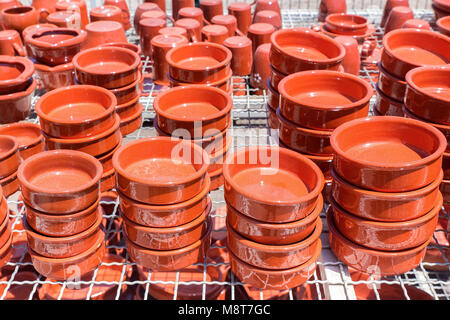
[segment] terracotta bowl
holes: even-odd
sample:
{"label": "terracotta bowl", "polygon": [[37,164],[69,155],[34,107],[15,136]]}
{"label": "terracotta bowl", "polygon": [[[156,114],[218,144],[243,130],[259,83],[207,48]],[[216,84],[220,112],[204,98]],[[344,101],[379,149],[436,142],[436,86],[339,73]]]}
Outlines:
{"label": "terracotta bowl", "polygon": [[47,278],[59,281],[65,281],[69,279],[74,280],[74,272],[76,272],[76,276],[83,277],[95,270],[101,263],[105,254],[104,232],[100,231],[94,245],[93,245],[83,252],[74,256],[66,258],[50,258],[39,255],[28,246],[28,251],[31,257],[32,263],[36,271]]}
{"label": "terracotta bowl", "polygon": [[181,45],[171,49],[166,56],[167,63],[169,64],[169,75],[174,79],[181,82],[194,83],[208,83],[218,81],[224,79],[227,75],[230,69],[232,54],[230,50],[222,45],[208,42],[199,42]]}
{"label": "terracotta bowl", "polygon": [[41,132],[40,125],[28,122],[18,122],[11,124],[5,125],[0,127],[0,135],[8,135],[12,136],[16,139],[18,143],[19,155],[22,160],[24,160],[31,156],[44,150],[44,140]]}
{"label": "terracotta bowl", "polygon": [[319,258],[321,250],[321,241],[319,240],[312,257],[312,258],[301,265],[290,269],[280,270],[270,270],[258,268],[250,265],[237,258],[228,247],[231,263],[231,269],[237,277],[246,283],[256,288],[274,290],[282,290],[296,287],[304,283],[314,274],[316,267],[316,263]]}
{"label": "terracotta bowl", "polygon": [[325,130],[319,130],[302,127],[288,120],[281,115],[280,107],[276,112],[279,122],[279,139],[290,148],[298,152],[308,154],[322,156],[331,156],[333,151],[330,144],[330,138],[333,131]]}
{"label": "terracotta bowl", "polygon": [[126,242],[129,255],[132,260],[142,267],[158,271],[169,271],[178,270],[189,266],[195,263],[203,262],[211,243],[211,234],[212,224],[210,223],[207,231],[202,238],[191,245],[180,249],[163,251],[159,250],[152,250],[141,247],[129,240],[125,230],[123,235]]}
{"label": "terracotta bowl", "polygon": [[116,47],[98,47],[85,50],[76,55],[73,59],[73,63],[75,67],[77,81],[82,84],[87,84],[100,86],[109,89],[113,89],[123,87],[135,82],[138,78],[139,72],[139,68],[141,61],[139,56],[134,52],[128,49]]}
{"label": "terracotta bowl", "polygon": [[114,95],[106,89],[100,87],[87,85],[77,85],[57,89],[47,93],[38,100],[35,107],[36,113],[38,114],[42,130],[47,134],[53,137],[60,138],[81,138],[99,134],[113,126],[115,121],[114,113],[117,101]]}
{"label": "terracotta bowl", "polygon": [[329,240],[331,249],[339,260],[363,273],[372,274],[379,276],[391,276],[405,273],[417,267],[423,259],[430,239],[421,245],[411,249],[391,252],[387,251],[383,251],[366,248],[348,240],[338,231],[332,217],[332,208],[330,207],[327,214],[327,223],[329,230]]}
{"label": "terracotta bowl", "polygon": [[369,83],[351,74],[332,71],[318,70],[320,71],[307,71],[294,74],[283,79],[278,86],[278,90],[281,96],[280,103],[280,111],[283,117],[299,126],[315,129],[326,130],[333,130],[341,124],[354,119],[368,116],[370,98],[372,97],[373,90]]}
{"label": "terracotta bowl", "polygon": [[324,182],[323,174],[314,162],[299,154],[289,149],[263,146],[245,148],[228,155],[223,166],[223,173],[225,181],[225,198],[228,204],[244,215],[263,222],[276,223],[286,223],[299,220],[309,215],[317,205]]}
{"label": "terracotta bowl", "polygon": [[141,82],[143,78],[141,73],[140,73],[137,80],[132,83],[126,86],[119,88],[108,90],[114,94],[117,100],[117,105],[120,105],[130,101],[140,96],[142,89]]}
{"label": "terracotta bowl", "polygon": [[309,29],[303,28],[295,28],[293,29],[285,29],[274,32],[271,37],[271,41],[272,45],[270,53],[270,61],[275,69],[285,74],[290,74],[301,71],[319,69],[337,70],[345,55],[345,50],[343,46],[334,40],[326,36]]}
{"label": "terracotta bowl", "polygon": [[438,200],[432,210],[418,218],[400,222],[386,222],[372,221],[360,218],[349,213],[340,207],[336,202],[332,201],[332,212],[335,225],[342,235],[351,241],[365,247],[377,250],[388,251],[399,251],[414,248],[428,241],[432,236],[436,227],[439,212],[442,206],[442,196],[439,194]]}
{"label": "terracotta bowl", "polygon": [[380,62],[378,65],[379,73],[378,84],[377,82],[378,89],[393,100],[397,100],[397,101],[402,103],[405,96],[406,88],[406,81],[395,76],[386,71],[382,66]]}
{"label": "terracotta bowl", "polygon": [[113,165],[117,173],[117,189],[126,196],[140,202],[158,205],[173,204],[186,201],[200,193],[206,181],[206,172],[209,165],[209,158],[206,151],[192,143],[178,139],[166,137],[154,137],[150,138],[139,139],[121,146],[116,152],[113,158]]}
{"label": "terracotta bowl", "polygon": [[0,179],[4,178],[16,172],[20,162],[18,151],[18,143],[16,139],[12,136],[0,135]]}
{"label": "terracotta bowl", "polygon": [[437,24],[439,32],[444,35],[449,36],[450,36],[450,18],[447,16],[437,20],[436,24]]}
{"label": "terracotta bowl", "polygon": [[368,22],[366,18],[361,16],[343,13],[337,13],[333,14],[329,14],[325,19],[327,28],[329,31],[337,34],[350,35],[362,35],[366,33],[368,25]]}
{"label": "terracotta bowl", "polygon": [[50,91],[59,88],[70,86],[75,84],[75,70],[73,65],[70,61],[70,63],[60,65],[53,67],[51,67],[41,64],[34,63],[35,68],[35,72],[39,79],[39,88],[40,88],[46,91]]}
{"label": "terracotta bowl", "polygon": [[37,86],[37,80],[34,78],[30,78],[27,82],[26,88],[22,91],[6,94],[0,95],[0,124],[6,124],[20,121],[25,119],[29,115],[31,107],[31,101],[35,90]]}
{"label": "terracotta bowl", "polygon": [[[416,120],[397,117],[370,117],[351,121],[336,128],[331,137],[331,143],[334,153],[334,168],[337,174],[353,185],[372,190],[386,192],[404,192],[421,188],[436,180],[440,174],[442,162],[442,155],[447,145],[444,135],[435,128],[425,123]],[[418,135],[422,139],[417,139]]]}
{"label": "terracotta bowl", "polygon": [[384,48],[381,59],[381,63],[384,69],[390,73],[400,78],[405,78],[407,72],[417,67],[431,65],[444,65],[450,63],[450,39],[447,37],[436,32],[420,29],[399,29],[389,32],[383,39],[383,46]]}
{"label": "terracotta bowl", "polygon": [[130,221],[143,227],[160,228],[172,228],[186,224],[198,218],[206,210],[210,200],[208,195],[211,183],[209,178],[207,179],[201,192],[192,198],[186,201],[171,205],[149,205],[137,202],[131,199],[119,192],[120,204],[120,208],[123,215],[125,217]]}
{"label": "terracotta bowl", "polygon": [[30,80],[34,72],[34,66],[32,62],[28,59],[23,57],[15,57],[11,56],[1,55],[0,58],[0,93],[1,95],[19,92],[25,90],[29,86]]}
{"label": "terracotta bowl", "polygon": [[391,116],[404,117],[403,108],[403,102],[392,99],[383,93],[377,83],[376,88],[376,99],[374,107],[374,111],[376,111],[379,115],[386,116]]}
{"label": "terracotta bowl", "polygon": [[67,150],[56,150],[37,154],[29,158],[20,165],[18,172],[18,176],[22,189],[22,194],[24,201],[37,210],[48,213],[71,213],[81,211],[92,205],[97,199],[99,195],[99,182],[103,170],[100,162],[90,155],[75,151]]}
{"label": "terracotta bowl", "polygon": [[32,34],[28,34],[24,40],[27,44],[27,47],[30,48],[29,56],[37,61],[37,62],[45,65],[54,66],[71,62],[73,58],[81,49],[81,47],[87,36],[86,32],[83,30],[67,28],[56,28],[50,29],[38,30]]}
{"label": "terracotta bowl", "polygon": [[427,121],[432,122],[450,125],[450,69],[448,66],[444,67],[436,66],[430,66],[428,67],[423,67],[412,70],[406,75],[407,88],[404,102],[407,108],[414,114]]}
{"label": "terracotta bowl", "polygon": [[[203,85],[193,85],[191,86],[172,88],[159,94],[155,99],[153,104],[157,117],[157,123],[159,128],[166,133],[171,134],[178,129],[185,130],[189,137],[183,137],[189,139],[214,136],[228,127],[231,121],[231,111],[233,104],[231,97],[220,89]],[[182,104],[180,99],[182,96]]]}
{"label": "terracotta bowl", "polygon": [[128,49],[134,52],[139,56],[143,55],[142,54],[141,48],[137,45],[132,43],[126,42],[109,42],[111,43],[106,43],[99,46],[104,47],[116,47]]}
{"label": "terracotta bowl", "polygon": [[185,83],[183,82],[178,81],[169,76],[168,77],[170,85],[170,87],[188,86],[197,85],[204,85],[210,87],[215,87],[222,90],[223,91],[229,95],[231,95],[233,90],[232,77],[233,74],[232,69],[229,69],[226,77],[220,80],[204,84]]}

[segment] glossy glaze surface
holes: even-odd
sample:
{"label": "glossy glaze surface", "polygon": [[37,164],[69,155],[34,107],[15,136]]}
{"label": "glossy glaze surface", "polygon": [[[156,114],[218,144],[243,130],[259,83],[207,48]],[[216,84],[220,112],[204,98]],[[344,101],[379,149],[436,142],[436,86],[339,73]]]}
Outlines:
{"label": "glossy glaze surface", "polygon": [[37,86],[37,80],[34,78],[30,78],[27,82],[26,89],[18,92],[0,95],[0,124],[7,124],[17,122],[26,119],[30,112],[31,106],[31,101],[35,90]]}

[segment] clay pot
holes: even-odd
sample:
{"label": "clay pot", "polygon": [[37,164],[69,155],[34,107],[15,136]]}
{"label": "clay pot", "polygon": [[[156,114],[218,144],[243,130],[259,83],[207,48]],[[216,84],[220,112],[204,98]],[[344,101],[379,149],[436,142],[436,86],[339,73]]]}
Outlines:
{"label": "clay pot", "polygon": [[234,2],[229,4],[228,9],[228,14],[231,15],[235,16],[235,17],[237,21],[237,28],[245,35],[247,34],[248,28],[251,24],[252,22],[251,5],[245,2]]}
{"label": "clay pot", "polygon": [[140,4],[139,4],[136,9],[134,17],[133,24],[136,34],[139,34],[139,22],[141,17],[144,12],[149,11],[162,11],[160,7],[155,3],[149,2],[145,2]]}
{"label": "clay pot", "polygon": [[[402,102],[405,96],[406,88],[406,81],[395,76],[386,71],[382,66],[380,62],[378,65],[379,71],[379,77],[377,85],[379,90],[387,96],[393,100],[397,100],[399,105],[401,101]],[[384,108],[380,108],[380,110],[387,110]]]}
{"label": "clay pot", "polygon": [[224,26],[228,29],[229,35],[230,37],[236,35],[237,27],[237,20],[235,16],[231,15],[224,15],[220,14],[222,15],[217,15],[210,19],[211,23]]}
{"label": "clay pot", "polygon": [[191,42],[197,42],[201,40],[201,30],[202,26],[201,25],[197,20],[188,18],[184,18],[186,19],[180,19],[175,22],[175,26],[183,28],[187,30],[188,36]]}
{"label": "clay pot", "polygon": [[318,21],[322,21],[321,22],[325,21],[325,19],[329,14],[340,13],[346,13],[347,8],[346,7],[346,1],[344,0],[321,0],[319,7]]}
{"label": "clay pot", "polygon": [[431,28],[428,22],[424,20],[420,19],[410,19],[408,20],[407,20],[403,23],[402,28],[409,28],[418,29],[431,30]]}
{"label": "clay pot", "polygon": [[402,28],[402,26],[406,21],[410,19],[414,19],[414,15],[412,9],[407,6],[399,6],[392,8],[392,9],[386,21],[386,23],[384,27],[385,31],[385,35],[391,31]]}
{"label": "clay pot", "polygon": [[87,49],[95,47],[106,43],[117,42],[127,42],[127,40],[124,29],[121,23],[114,21],[96,21],[86,25],[87,38],[84,44],[83,49]]}
{"label": "clay pot", "polygon": [[86,4],[84,0],[61,0],[57,2],[55,6],[57,11],[65,11],[76,12],[80,14],[81,20],[81,29],[85,29],[89,22],[88,12]]}
{"label": "clay pot", "polygon": [[95,202],[99,193],[99,181],[103,170],[100,162],[92,156],[79,152],[68,150],[56,150],[54,151],[42,152],[31,157],[22,163],[18,170],[18,178],[22,187],[22,194],[24,201],[37,210],[48,213],[71,213],[81,211],[87,208]]}
{"label": "clay pot", "polygon": [[[305,217],[311,213],[317,205],[319,195],[323,187],[323,175],[319,168],[309,159],[293,151],[284,148],[280,148],[259,146],[246,148],[228,155],[223,167],[223,173],[225,181],[225,198],[229,205],[244,215],[263,222],[276,223],[286,223],[296,221]],[[270,172],[274,174],[264,174]],[[278,181],[283,181],[282,185]]]}
{"label": "clay pot", "polygon": [[344,70],[344,72],[356,75],[359,75],[360,70],[361,60],[359,48],[357,40],[355,38],[348,36],[339,36],[334,39],[341,44],[345,49],[345,56],[342,62],[342,66]]}
{"label": "clay pot", "polygon": [[373,90],[369,83],[353,75],[334,71],[317,70],[319,71],[306,71],[294,74],[284,78],[278,85],[278,90],[281,96],[280,103],[280,113],[286,119],[302,127],[323,130],[332,130],[336,128],[340,125],[354,119],[366,117],[369,111],[369,105]]}
{"label": "clay pot", "polygon": [[180,9],[186,7],[195,7],[195,3],[194,0],[172,0],[172,15],[175,20],[179,19],[178,18],[178,14]]}
{"label": "clay pot", "polygon": [[251,40],[252,44],[252,52],[255,53],[256,49],[262,44],[266,43],[270,43],[270,38],[271,36],[275,31],[276,30],[274,26],[270,24],[266,23],[255,23],[249,26],[247,37]]}
{"label": "clay pot", "polygon": [[116,6],[112,5],[106,5],[98,7],[92,9],[89,14],[90,16],[90,20],[91,22],[100,21],[116,21],[120,23],[122,23],[122,10]]}
{"label": "clay pot", "polygon": [[447,36],[450,36],[450,18],[446,17],[445,17],[438,19],[436,23],[438,27],[440,33]]}
{"label": "clay pot", "polygon": [[2,95],[19,92],[25,90],[29,87],[31,78],[34,72],[34,65],[29,59],[21,57],[16,57],[1,55],[0,58],[0,94]]}
{"label": "clay pot", "polygon": [[245,76],[250,74],[251,72],[253,62],[252,47],[252,41],[246,37],[234,36],[226,39],[223,44],[232,52],[231,69],[233,70],[233,74],[239,76]]}
{"label": "clay pot", "polygon": [[253,22],[256,23],[265,23],[270,24],[275,27],[276,30],[281,29],[282,25],[282,21],[281,14],[277,12],[270,10],[261,10],[256,13]]}
{"label": "clay pot", "polygon": [[365,34],[368,26],[368,22],[366,18],[361,16],[343,13],[335,13],[327,16],[325,20],[327,29],[329,31],[336,34],[349,35],[361,35]]}
{"label": "clay pot", "polygon": [[81,18],[79,13],[78,12],[68,11],[58,11],[51,13],[47,18],[47,22],[55,25],[62,28],[79,29],[81,29]]}
{"label": "clay pot", "polygon": [[[435,128],[425,123],[416,120],[397,117],[369,117],[348,122],[335,129],[331,137],[331,143],[334,154],[334,168],[337,174],[350,183],[365,189],[386,192],[405,192],[421,188],[436,180],[440,175],[442,160],[442,155],[447,145],[444,135]],[[418,135],[421,139],[417,140]]]}
{"label": "clay pot", "polygon": [[2,179],[16,172],[20,162],[18,151],[18,143],[16,139],[10,136],[6,136],[0,135],[0,178]]}
{"label": "clay pot", "polygon": [[139,21],[140,39],[140,46],[142,50],[144,56],[151,56],[152,52],[151,42],[154,37],[158,35],[159,31],[166,26],[166,21],[162,19],[156,18],[152,18],[148,19],[146,18]]}
{"label": "clay pot", "polygon": [[27,82],[25,89],[22,91],[6,94],[0,95],[0,124],[6,124],[16,122],[23,120],[29,115],[31,107],[31,101],[35,90],[37,85],[36,79],[30,78]]}
{"label": "clay pot", "polygon": [[119,8],[121,10],[122,14],[122,20],[121,22],[124,27],[125,31],[131,28],[130,18],[130,14],[128,6],[126,0],[105,0],[103,5],[111,6],[115,6]]}
{"label": "clay pot", "polygon": [[22,160],[25,160],[35,154],[44,151],[44,139],[41,132],[40,126],[36,124],[28,122],[20,122],[6,125],[0,127],[0,135],[9,135],[15,138],[18,142],[19,155]]}
{"label": "clay pot", "polygon": [[73,59],[77,80],[82,84],[88,84],[100,86],[109,89],[124,87],[134,82],[138,79],[139,72],[140,58],[136,53],[124,48],[112,47],[99,47],[85,50],[76,55]]}
{"label": "clay pot", "polygon": [[279,30],[273,33],[271,37],[271,42],[270,61],[274,68],[284,74],[289,74],[301,71],[317,69],[327,70],[337,70],[345,55],[345,49],[341,44],[326,36],[309,29],[300,28]]}
{"label": "clay pot", "polygon": [[19,5],[13,7],[5,8],[1,10],[1,17],[3,28],[4,30],[11,29],[18,31],[20,35],[23,30],[27,27],[38,23],[40,19],[40,14],[34,7],[30,6],[25,6]]}
{"label": "clay pot", "polygon": [[250,85],[254,88],[263,89],[263,90],[267,89],[267,82],[271,74],[271,70],[270,65],[269,56],[271,48],[271,43],[267,43],[259,46],[256,50],[253,59],[253,65],[252,72],[250,76]]}
{"label": "clay pot", "polygon": [[200,8],[203,12],[204,16],[204,18],[208,21],[215,23],[211,21],[214,17],[219,15],[223,15],[223,5],[222,0],[202,0],[200,3]]}
{"label": "clay pot", "polygon": [[16,56],[20,56],[25,57],[26,55],[20,35],[16,30],[4,30],[0,32],[0,55]]}
{"label": "clay pot", "polygon": [[399,29],[391,32],[383,38],[383,44],[384,48],[381,59],[381,64],[386,71],[397,77],[404,79],[408,71],[417,67],[429,65],[446,65],[450,60],[450,39],[447,37],[438,33],[427,30],[415,29]]}
{"label": "clay pot", "polygon": [[387,0],[385,4],[383,13],[380,25],[381,27],[385,27],[386,22],[390,14],[390,13],[394,7],[402,6],[405,7],[409,7],[409,0]]}
{"label": "clay pot", "polygon": [[[206,173],[209,162],[207,153],[199,147],[187,141],[165,137],[154,137],[137,140],[123,145],[116,152],[113,158],[113,164],[117,174],[117,189],[126,196],[140,202],[160,205],[173,204],[185,201],[200,193],[206,181]],[[173,161],[172,152],[176,152],[177,158],[183,162]],[[140,173],[145,171],[145,177]]]}
{"label": "clay pot", "polygon": [[228,30],[225,26],[219,25],[210,24],[205,26],[201,29],[202,39],[202,41],[206,42],[210,42],[220,44],[222,45],[224,42],[228,37]]}
{"label": "clay pot", "polygon": [[186,7],[182,8],[178,11],[178,19],[188,18],[197,20],[200,24],[202,27],[204,24],[204,17],[202,9],[201,9],[194,6],[190,7]]}

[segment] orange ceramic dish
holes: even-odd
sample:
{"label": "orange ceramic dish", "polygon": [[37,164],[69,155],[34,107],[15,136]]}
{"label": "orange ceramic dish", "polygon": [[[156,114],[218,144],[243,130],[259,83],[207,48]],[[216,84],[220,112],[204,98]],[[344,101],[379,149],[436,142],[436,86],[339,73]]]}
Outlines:
{"label": "orange ceramic dish", "polygon": [[14,173],[18,168],[20,160],[18,150],[18,143],[16,139],[12,136],[0,135],[0,180]]}

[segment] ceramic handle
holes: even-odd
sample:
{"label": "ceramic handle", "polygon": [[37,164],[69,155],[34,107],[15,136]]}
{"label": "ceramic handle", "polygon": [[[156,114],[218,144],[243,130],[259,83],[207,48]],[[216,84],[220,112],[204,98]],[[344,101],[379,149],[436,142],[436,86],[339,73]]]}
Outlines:
{"label": "ceramic handle", "polygon": [[20,56],[25,57],[27,55],[24,48],[17,43],[13,43],[13,47],[16,53]]}
{"label": "ceramic handle", "polygon": [[47,18],[50,13],[46,8],[41,8],[39,11],[39,22],[41,23],[45,23],[47,22]]}
{"label": "ceramic handle", "polygon": [[203,23],[206,25],[210,25],[211,23],[207,20],[205,19],[207,18],[203,18]]}
{"label": "ceramic handle", "polygon": [[189,29],[187,30],[188,36],[191,40],[194,43],[199,42],[199,41],[196,36],[194,31],[191,29]]}
{"label": "ceramic handle", "polygon": [[242,36],[240,37],[245,36],[239,29],[238,30],[237,28],[235,32],[238,36]]}

